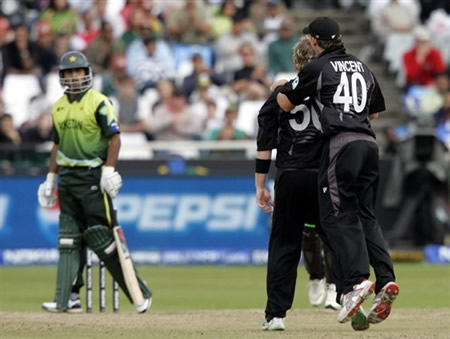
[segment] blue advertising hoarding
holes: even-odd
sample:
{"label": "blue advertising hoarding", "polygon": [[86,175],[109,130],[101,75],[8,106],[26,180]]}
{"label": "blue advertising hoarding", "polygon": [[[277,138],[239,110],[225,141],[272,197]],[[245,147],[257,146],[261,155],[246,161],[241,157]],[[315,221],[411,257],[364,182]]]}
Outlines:
{"label": "blue advertising hoarding", "polygon": [[[257,207],[255,200],[254,178],[250,176],[188,177],[128,177],[124,176],[124,185],[119,195],[114,201],[119,221],[125,232],[128,244],[136,262],[169,264],[208,263],[239,263],[244,264],[265,262],[267,245],[270,232],[270,215],[263,212]],[[45,177],[2,177],[0,181],[0,265],[56,263],[57,257],[57,237],[59,210],[58,206],[48,209],[41,208],[37,201],[37,188]]]}

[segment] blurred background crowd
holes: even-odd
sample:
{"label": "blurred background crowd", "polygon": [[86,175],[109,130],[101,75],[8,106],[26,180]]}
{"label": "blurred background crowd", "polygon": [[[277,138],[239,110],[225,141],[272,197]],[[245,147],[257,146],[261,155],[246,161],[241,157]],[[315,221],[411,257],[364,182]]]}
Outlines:
{"label": "blurred background crowd", "polygon": [[[334,16],[342,25],[343,40],[350,52],[370,64],[386,93],[388,111],[381,116],[380,125],[376,125],[384,152],[396,152],[397,144],[415,132],[419,126],[431,129],[443,145],[450,146],[450,91],[449,78],[450,50],[450,1],[439,0],[162,0],[4,0],[0,2],[0,156],[3,166],[38,166],[45,163],[46,155],[40,157],[39,146],[51,139],[51,105],[62,94],[57,71],[59,59],[68,50],[80,50],[87,56],[94,74],[94,88],[110,97],[118,115],[125,147],[122,156],[128,158],[139,157],[141,147],[153,141],[228,140],[255,140],[257,129],[256,118],[258,111],[269,92],[269,86],[276,78],[293,78],[292,48],[299,38],[303,27],[313,18],[320,15]],[[220,152],[221,157],[243,156],[238,152]],[[187,157],[198,156],[189,153],[181,154]]]}

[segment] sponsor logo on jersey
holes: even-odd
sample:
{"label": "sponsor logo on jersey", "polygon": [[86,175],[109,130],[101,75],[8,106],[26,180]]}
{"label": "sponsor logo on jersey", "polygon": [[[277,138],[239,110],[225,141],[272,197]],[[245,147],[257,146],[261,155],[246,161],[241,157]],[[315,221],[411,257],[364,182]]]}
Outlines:
{"label": "sponsor logo on jersey", "polygon": [[73,119],[66,119],[58,124],[61,130],[77,129],[80,130],[82,129],[82,125],[83,125],[82,121],[80,121]]}

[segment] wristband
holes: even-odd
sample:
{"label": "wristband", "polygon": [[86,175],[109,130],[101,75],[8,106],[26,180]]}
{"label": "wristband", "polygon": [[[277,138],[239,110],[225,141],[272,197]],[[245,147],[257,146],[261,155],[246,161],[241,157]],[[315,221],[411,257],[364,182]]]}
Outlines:
{"label": "wristband", "polygon": [[266,174],[269,172],[271,161],[271,159],[260,159],[256,158],[255,163],[255,172],[258,173]]}

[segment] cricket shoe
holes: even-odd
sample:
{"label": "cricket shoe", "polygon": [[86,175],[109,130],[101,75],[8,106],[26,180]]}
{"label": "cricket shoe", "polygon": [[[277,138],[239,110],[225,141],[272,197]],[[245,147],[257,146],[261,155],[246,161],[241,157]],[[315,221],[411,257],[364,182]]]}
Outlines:
{"label": "cricket shoe", "polygon": [[341,309],[341,305],[340,304],[336,302],[337,294],[336,289],[336,285],[334,284],[328,284],[327,292],[326,293],[325,308],[327,309],[334,310],[336,311]]}
{"label": "cricket shoe", "polygon": [[389,315],[391,311],[392,304],[395,300],[399,293],[399,286],[394,282],[387,283],[375,297],[371,308],[368,314],[368,321],[373,324],[377,324],[385,320]]}
{"label": "cricket shoe", "polygon": [[353,291],[349,292],[343,296],[342,303],[342,308],[339,313],[337,319],[339,323],[344,323],[350,320],[358,311],[361,305],[374,291],[375,287],[375,283],[368,280],[365,280],[359,284],[358,284],[353,287]]}
{"label": "cricket shoe", "polygon": [[284,331],[285,329],[284,318],[273,317],[270,321],[265,321],[262,326],[262,329],[266,331]]}
{"label": "cricket shoe", "polygon": [[360,331],[367,330],[370,326],[369,322],[368,321],[367,316],[364,310],[361,306],[354,316],[351,319],[351,324],[352,328],[356,331]]}
{"label": "cricket shoe", "polygon": [[139,313],[144,313],[151,307],[152,303],[152,297],[145,299],[143,304],[140,306],[136,306],[136,311]]}
{"label": "cricket shoe", "polygon": [[308,293],[309,301],[311,305],[316,307],[323,303],[324,300],[326,296],[325,283],[325,279],[314,279],[309,281],[309,289]]}
{"label": "cricket shoe", "polygon": [[55,301],[51,302],[43,302],[41,306],[45,311],[53,313],[63,312],[72,313],[81,313],[82,311],[81,303],[79,298],[73,300],[69,299],[68,304],[68,309],[64,311],[57,308],[57,304]]}

